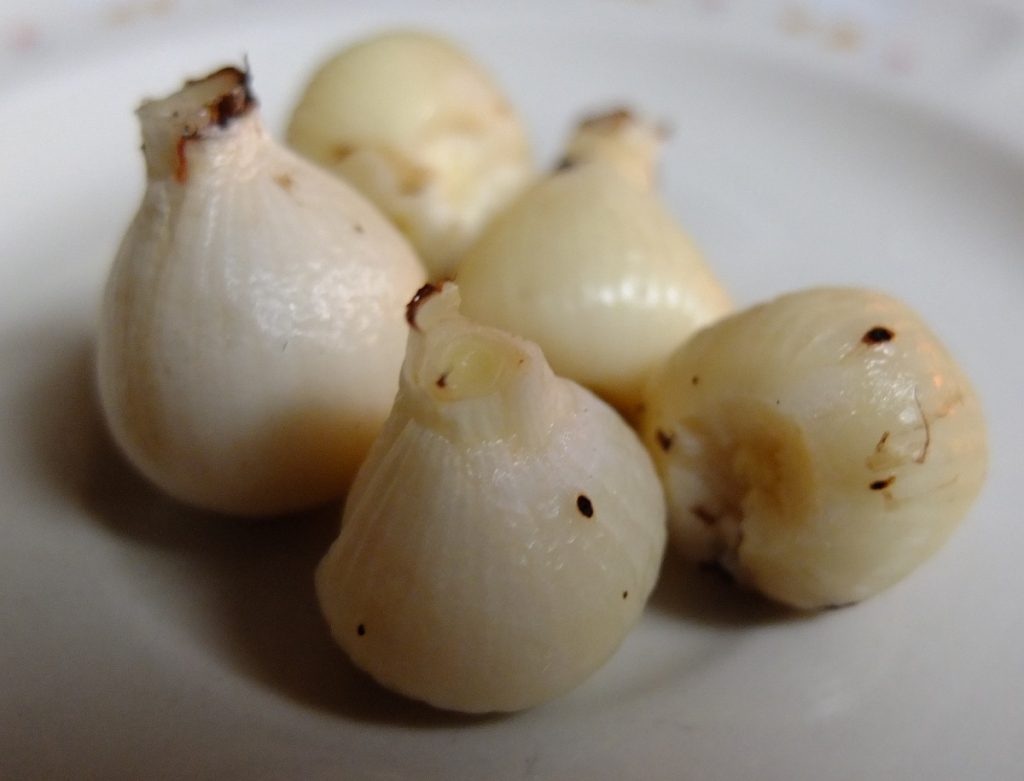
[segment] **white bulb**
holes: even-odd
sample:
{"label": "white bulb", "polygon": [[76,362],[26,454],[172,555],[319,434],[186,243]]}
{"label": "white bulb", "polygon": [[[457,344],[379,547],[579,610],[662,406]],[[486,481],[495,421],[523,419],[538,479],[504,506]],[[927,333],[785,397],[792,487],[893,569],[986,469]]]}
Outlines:
{"label": "white bulb", "polygon": [[564,165],[529,189],[496,218],[467,253],[457,273],[467,316],[518,334],[539,344],[556,372],[585,385],[622,410],[632,412],[639,403],[645,381],[686,336],[730,310],[730,300],[691,242],[653,192],[654,159],[661,142],[660,130],[622,111],[585,122],[569,145]]}
{"label": "white bulb", "polygon": [[319,600],[335,638],[356,664],[387,687],[440,707],[468,712],[511,711],[539,704],[578,685],[609,658],[638,618],[656,580],[665,541],[664,498],[650,459],[635,434],[611,408],[573,382],[554,376],[536,345],[470,322],[458,314],[458,290],[450,283],[426,293],[410,306],[411,333],[399,393],[389,419],[357,477],[346,506],[340,535],[317,570]]}
{"label": "white bulb", "polygon": [[295,110],[288,132],[289,143],[303,154],[351,182],[388,214],[419,250],[433,279],[450,277],[462,253],[494,212],[520,191],[533,172],[525,128],[495,82],[475,61],[444,39],[418,32],[391,32],[364,40],[335,55],[316,71]]}
{"label": "white bulb", "polygon": [[268,138],[242,72],[227,68],[163,100],[146,102],[139,110],[149,177],[143,202],[122,243],[107,282],[98,337],[99,394],[112,434],[127,456],[152,481],[184,502],[228,513],[264,516],[318,504],[342,494],[386,416],[395,391],[405,342],[404,303],[426,276],[410,247],[372,205],[347,186]]}
{"label": "white bulb", "polygon": [[869,597],[904,577],[942,545],[966,513],[983,483],[987,460],[986,432],[979,401],[967,377],[921,319],[900,302],[881,294],[853,289],[818,289],[787,295],[719,321],[683,345],[650,384],[643,433],[666,487],[672,541],[689,559],[720,562],[742,582],[774,599],[802,608],[847,604]]}

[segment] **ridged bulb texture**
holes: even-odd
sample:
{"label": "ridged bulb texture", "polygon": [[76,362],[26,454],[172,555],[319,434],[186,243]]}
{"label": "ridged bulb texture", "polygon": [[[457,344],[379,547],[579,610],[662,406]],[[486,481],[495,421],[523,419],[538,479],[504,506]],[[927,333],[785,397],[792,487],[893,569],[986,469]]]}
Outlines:
{"label": "ridged bulb texture", "polygon": [[851,288],[825,288],[790,294],[722,320],[683,345],[650,384],[643,435],[666,487],[672,541],[689,559],[720,562],[742,582],[774,599],[803,609],[860,602],[899,581],[939,549],[964,517],[983,484],[987,461],[986,429],[979,400],[965,374],[921,318],[902,303],[883,294]]}
{"label": "ridged bulb texture", "polygon": [[225,513],[262,516],[313,506],[343,494],[387,415],[396,390],[405,341],[404,303],[426,277],[421,264],[402,236],[356,191],[274,142],[266,133],[241,72],[228,68],[164,100],[145,103],[139,111],[149,176],[141,205],[122,242],[107,281],[98,336],[98,377],[101,403],[115,440],[131,461],[154,483],[184,502]]}
{"label": "ridged bulb texture", "polygon": [[433,279],[449,278],[464,250],[496,210],[517,194],[532,176],[532,161],[525,127],[493,78],[475,61],[447,40],[419,32],[394,31],[374,36],[345,49],[324,63],[312,77],[292,116],[287,137],[293,148],[354,184],[394,221],[418,249]]}
{"label": "ridged bulb texture", "polygon": [[457,315],[458,293],[449,282],[417,310],[395,407],[360,471],[346,505],[340,535],[318,568],[316,581],[320,602],[333,634],[355,664],[389,688],[441,708],[467,712],[514,711],[541,703],[575,688],[608,659],[637,620],[657,578],[666,535],[663,494],[650,458],[635,434],[614,411],[579,385],[553,375],[537,346],[494,329],[479,326]]}
{"label": "ridged bulb texture", "polygon": [[653,189],[655,156],[661,144],[660,129],[621,110],[583,123],[569,144],[562,166],[534,185],[492,221],[466,255],[457,273],[467,316],[513,332],[539,344],[555,371],[588,387],[629,415],[640,402],[645,382],[685,337],[731,310],[730,299],[690,239],[667,210]]}

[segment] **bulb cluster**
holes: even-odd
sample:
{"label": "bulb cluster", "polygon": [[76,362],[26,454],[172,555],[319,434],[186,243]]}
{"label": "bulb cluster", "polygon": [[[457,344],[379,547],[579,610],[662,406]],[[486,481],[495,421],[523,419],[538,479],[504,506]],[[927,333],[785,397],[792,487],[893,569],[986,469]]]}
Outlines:
{"label": "bulb cluster", "polygon": [[124,453],[151,481],[181,501],[232,515],[276,515],[346,497],[340,534],[315,572],[317,593],[332,634],[357,665],[390,688],[440,707],[471,712],[519,710],[546,701],[580,684],[611,656],[638,619],[655,584],[667,538],[685,558],[719,564],[741,584],[801,610],[858,602],[897,582],[938,549],[964,516],[983,483],[987,456],[985,422],[969,380],[919,317],[888,295],[850,288],[808,289],[738,312],[693,243],[660,201],[654,185],[663,130],[625,110],[610,111],[580,123],[554,171],[535,174],[522,124],[492,78],[450,43],[422,33],[389,33],[361,42],[332,58],[313,76],[291,119],[287,149],[268,136],[244,71],[225,68],[139,109],[147,171],[146,193],[111,268],[103,300],[97,354],[100,399],[110,430]]}

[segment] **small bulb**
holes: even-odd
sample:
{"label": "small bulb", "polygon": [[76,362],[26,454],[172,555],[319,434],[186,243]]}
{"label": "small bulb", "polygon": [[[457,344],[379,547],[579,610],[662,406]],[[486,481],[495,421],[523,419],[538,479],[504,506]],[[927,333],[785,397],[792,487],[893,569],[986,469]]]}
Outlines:
{"label": "small bulb", "polygon": [[920,318],[903,304],[885,295],[856,289],[829,288],[794,293],[723,319],[683,344],[649,386],[642,432],[666,488],[673,544],[690,560],[719,562],[746,585],[778,601],[807,609],[858,602],[899,581],[939,549],[964,517],[983,484],[987,461],[986,431],[979,400],[962,370]]}
{"label": "small bulb", "polygon": [[409,307],[411,330],[398,394],[391,415],[357,477],[345,508],[340,535],[317,570],[317,592],[334,637],[355,663],[387,687],[442,708],[469,712],[516,711],[549,700],[580,684],[610,657],[640,615],[656,580],[665,541],[664,498],[650,459],[635,434],[612,409],[575,383],[554,376],[536,345],[461,317],[456,286],[447,282],[441,289],[427,287]]}
{"label": "small bulb", "polygon": [[564,163],[501,212],[469,250],[457,273],[467,316],[536,341],[556,372],[587,386],[624,412],[632,413],[640,401],[645,381],[685,337],[730,310],[730,299],[653,190],[654,162],[662,141],[661,129],[622,110],[583,122],[568,146]]}
{"label": "small bulb", "polygon": [[419,251],[433,279],[450,278],[461,255],[492,215],[520,191],[533,174],[526,130],[494,79],[477,63],[445,39],[418,32],[388,32],[362,41],[333,56],[315,72],[295,110],[288,131],[288,142],[300,152],[350,182],[374,202],[395,222]]}

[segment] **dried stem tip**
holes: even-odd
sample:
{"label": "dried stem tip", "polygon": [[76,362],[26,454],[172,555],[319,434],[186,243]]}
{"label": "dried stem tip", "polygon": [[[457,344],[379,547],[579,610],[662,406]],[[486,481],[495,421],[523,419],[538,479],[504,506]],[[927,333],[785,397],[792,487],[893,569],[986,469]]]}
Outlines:
{"label": "dried stem tip", "polygon": [[602,114],[588,117],[581,121],[567,145],[564,158],[559,165],[559,170],[594,161],[602,161],[613,166],[643,189],[650,189],[654,187],[655,169],[667,132],[664,126],[638,116],[627,109],[619,108]]}
{"label": "dried stem tip", "polygon": [[430,283],[426,283],[420,288],[416,292],[413,297],[408,303],[406,307],[406,320],[411,327],[416,330],[421,330],[416,318],[419,310],[424,301],[440,291],[442,286],[436,286]]}
{"label": "dried stem tip", "polygon": [[248,114],[257,103],[249,87],[249,72],[235,67],[225,67],[201,79],[187,81],[181,90],[165,98],[144,101],[137,111],[143,134],[143,145],[149,178],[164,178],[173,175],[177,181],[184,184],[188,177],[185,147],[187,142],[204,136],[211,127],[224,128],[234,119]]}

